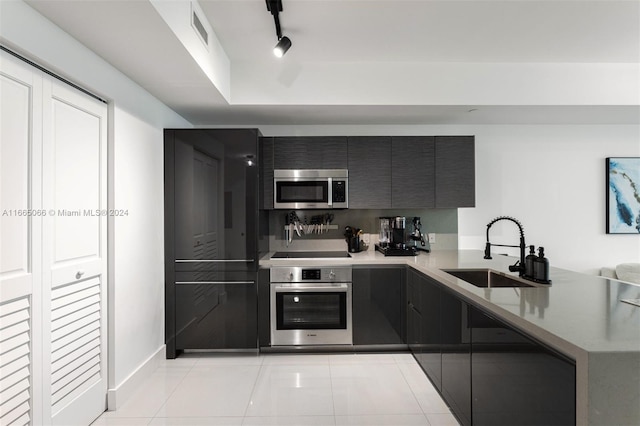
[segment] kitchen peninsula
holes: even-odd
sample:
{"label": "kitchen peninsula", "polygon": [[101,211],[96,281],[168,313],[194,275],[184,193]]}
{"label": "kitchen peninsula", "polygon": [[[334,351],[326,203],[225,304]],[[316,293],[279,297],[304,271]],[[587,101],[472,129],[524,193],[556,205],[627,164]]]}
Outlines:
{"label": "kitchen peninsula", "polygon": [[373,251],[352,254],[352,258],[323,260],[271,259],[269,253],[260,262],[261,269],[276,266],[330,266],[349,265],[355,267],[389,265],[403,265],[433,280],[474,307],[479,308],[575,362],[576,398],[576,424],[625,425],[640,424],[640,312],[640,308],[619,300],[640,298],[640,287],[601,277],[590,276],[552,267],[549,273],[553,285],[515,288],[480,288],[447,274],[443,269],[489,268],[505,273],[515,259],[505,256],[496,256],[491,260],[484,260],[481,251],[461,250],[457,251],[439,251],[407,258],[387,257]]}

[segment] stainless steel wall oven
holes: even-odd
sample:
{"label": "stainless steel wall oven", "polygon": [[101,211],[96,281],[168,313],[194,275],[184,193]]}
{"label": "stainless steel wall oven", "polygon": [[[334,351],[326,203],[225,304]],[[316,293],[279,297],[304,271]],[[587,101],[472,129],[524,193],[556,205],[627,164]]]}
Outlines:
{"label": "stainless steel wall oven", "polygon": [[353,345],[352,318],[352,267],[272,267],[270,273],[271,337],[271,346],[337,345]]}

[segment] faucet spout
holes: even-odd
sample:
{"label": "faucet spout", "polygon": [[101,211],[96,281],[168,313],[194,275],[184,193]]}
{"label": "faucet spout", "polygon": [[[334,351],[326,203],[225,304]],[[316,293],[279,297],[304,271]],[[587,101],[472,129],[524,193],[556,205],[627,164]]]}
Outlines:
{"label": "faucet spout", "polygon": [[[509,267],[509,270],[513,272],[519,272],[519,276],[524,276],[525,272],[525,246],[526,248],[523,226],[517,219],[507,216],[499,216],[494,219],[487,225],[486,236],[486,242],[484,259],[492,259],[491,254],[491,246],[493,245],[507,247],[518,247],[520,250],[520,260],[513,265]],[[490,244],[489,233],[490,229],[493,224],[502,220],[507,220],[513,222],[518,226],[520,234],[519,246],[511,245]]]}

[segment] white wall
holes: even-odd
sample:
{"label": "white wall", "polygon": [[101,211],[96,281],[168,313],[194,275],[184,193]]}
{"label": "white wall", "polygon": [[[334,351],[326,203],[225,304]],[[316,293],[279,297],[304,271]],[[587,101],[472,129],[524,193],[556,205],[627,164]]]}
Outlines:
{"label": "white wall", "polygon": [[163,154],[163,127],[191,127],[189,123],[121,73],[24,3],[20,1],[1,1],[0,6],[0,41],[11,48],[110,101],[110,183],[110,201],[115,208],[128,210],[129,216],[110,220],[109,335],[109,389],[116,389],[164,345]]}
{"label": "white wall", "polygon": [[[514,216],[522,222],[525,230],[526,243],[544,247],[551,265],[586,273],[597,274],[602,266],[612,266],[622,262],[640,262],[640,235],[606,235],[605,230],[605,158],[615,156],[640,156],[640,125],[520,125],[516,126],[474,125],[470,126],[259,126],[265,136],[284,135],[447,135],[460,134],[476,136],[476,207],[459,209],[458,217],[459,249],[484,249],[487,222],[500,215]],[[491,227],[491,242],[507,244],[519,244],[517,228],[509,222],[501,222]],[[496,248],[492,252],[518,254],[518,250]]]}

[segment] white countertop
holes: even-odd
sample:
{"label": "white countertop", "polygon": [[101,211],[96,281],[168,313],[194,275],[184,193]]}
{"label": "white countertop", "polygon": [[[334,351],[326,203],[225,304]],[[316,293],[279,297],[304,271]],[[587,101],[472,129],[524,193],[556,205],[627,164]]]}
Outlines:
{"label": "white countertop", "polygon": [[640,287],[601,277],[586,275],[552,267],[549,274],[553,285],[527,288],[479,288],[441,271],[448,268],[490,268],[516,276],[518,273],[508,273],[508,266],[515,262],[516,258],[497,255],[491,260],[483,260],[483,252],[479,250],[437,251],[412,257],[387,257],[372,250],[353,254],[351,258],[337,259],[269,259],[273,253],[266,254],[260,262],[262,268],[281,265],[294,266],[359,265],[407,265],[435,279],[464,297],[576,360],[581,354],[599,352],[640,352],[640,308],[620,301],[620,299],[640,299]]}

